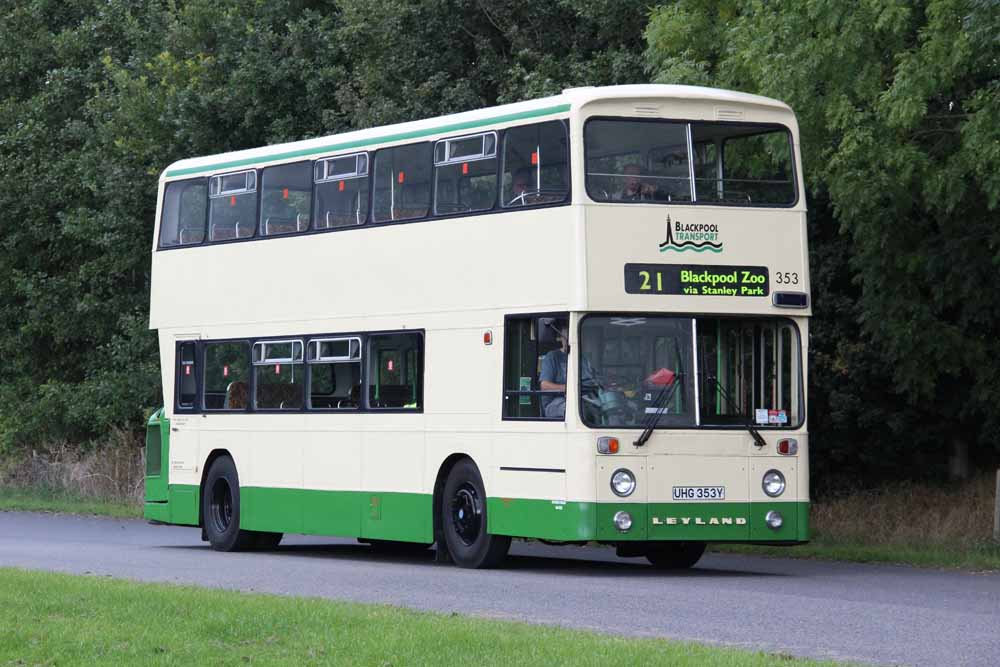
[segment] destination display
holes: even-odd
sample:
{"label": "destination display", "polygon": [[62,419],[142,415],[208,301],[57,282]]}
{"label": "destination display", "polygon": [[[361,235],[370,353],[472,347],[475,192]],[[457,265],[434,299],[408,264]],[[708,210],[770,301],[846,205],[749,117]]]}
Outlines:
{"label": "destination display", "polygon": [[624,266],[625,293],[634,294],[757,297],[766,297],[769,293],[769,275],[767,267],[675,264],[630,264]]}

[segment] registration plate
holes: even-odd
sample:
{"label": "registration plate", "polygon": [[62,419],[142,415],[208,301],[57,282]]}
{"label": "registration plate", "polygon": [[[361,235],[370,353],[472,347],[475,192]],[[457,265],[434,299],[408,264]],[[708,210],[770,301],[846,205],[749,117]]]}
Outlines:
{"label": "registration plate", "polygon": [[674,486],[672,492],[673,499],[682,501],[691,500],[725,500],[725,486]]}

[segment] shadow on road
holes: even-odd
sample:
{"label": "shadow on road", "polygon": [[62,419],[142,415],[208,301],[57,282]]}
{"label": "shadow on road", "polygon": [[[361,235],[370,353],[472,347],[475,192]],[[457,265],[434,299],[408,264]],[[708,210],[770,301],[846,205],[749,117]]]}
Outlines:
{"label": "shadow on road", "polygon": [[[578,547],[542,547],[532,544],[530,548],[544,549],[545,553],[532,554],[514,553],[508,556],[501,569],[522,572],[557,573],[601,577],[672,577],[695,578],[746,577],[782,577],[788,575],[771,571],[714,567],[709,556],[700,564],[689,570],[657,570],[640,558],[626,560],[617,558],[607,551],[594,551],[591,557]],[[336,544],[296,544],[282,545],[270,551],[245,552],[241,554],[257,557],[327,559],[367,563],[390,563],[424,567],[455,567],[450,563],[436,562],[434,550],[399,552],[374,548],[365,544]],[[200,545],[169,545],[162,548],[194,551],[211,551],[208,544]],[[558,554],[561,549],[576,550],[571,558]]]}

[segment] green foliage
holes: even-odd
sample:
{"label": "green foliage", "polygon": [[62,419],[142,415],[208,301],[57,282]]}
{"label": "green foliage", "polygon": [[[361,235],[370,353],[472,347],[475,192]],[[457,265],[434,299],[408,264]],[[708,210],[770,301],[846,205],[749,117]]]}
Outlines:
{"label": "green foliage", "polygon": [[1000,82],[1000,7],[989,0],[894,0],[782,2],[684,0],[654,12],[647,30],[647,61],[657,81],[706,84],[768,95],[788,102],[797,112],[801,126],[805,173],[810,187],[815,307],[811,404],[816,460],[829,464],[829,473],[846,464],[855,473],[880,459],[897,474],[913,473],[943,459],[953,438],[980,445],[979,457],[995,456],[1000,427],[1000,349],[1000,293],[995,288],[1000,249],[997,209],[1000,199]]}
{"label": "green foliage", "polygon": [[156,337],[146,329],[149,292],[149,256],[159,173],[176,159],[328,134],[353,128],[459,111],[556,92],[569,85],[634,82],[642,80],[642,29],[647,11],[645,2],[600,0],[549,3],[369,0],[359,2],[194,0],[135,3],[124,0],[30,0],[0,6],[0,196],[0,378],[0,446],[24,446],[62,440],[85,442],[114,424],[141,425],[145,414],[161,403]]}
{"label": "green foliage", "polygon": [[713,85],[769,95],[789,102],[799,115],[809,196],[815,318],[812,334],[811,429],[820,470],[886,476],[911,474],[943,461],[949,438],[979,444],[978,456],[995,456],[1000,434],[999,290],[994,289],[1000,256],[1000,122],[1000,6],[993,0],[681,0],[664,4],[637,0],[473,1],[188,0],[27,0],[0,6],[0,375],[0,446],[27,446],[55,440],[85,442],[114,424],[141,425],[144,414],[161,403],[156,336],[146,329],[151,241],[158,174],[175,159],[280,142],[547,95],[571,86],[656,81]]}

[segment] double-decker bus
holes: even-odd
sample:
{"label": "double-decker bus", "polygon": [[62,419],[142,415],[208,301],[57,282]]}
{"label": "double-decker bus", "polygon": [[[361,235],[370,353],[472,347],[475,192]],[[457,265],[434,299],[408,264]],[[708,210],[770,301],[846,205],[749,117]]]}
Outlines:
{"label": "double-decker bus", "polygon": [[153,250],[150,327],[158,331],[165,407],[147,422],[145,517],[154,522],[197,526],[214,549],[274,548],[284,533],[353,537],[377,547],[428,547],[462,567],[496,567],[515,538],[616,545],[618,555],[641,557],[664,569],[693,566],[710,542],[792,544],[807,541],[809,489],[805,401],[809,287],[805,210],[795,115],[777,100],[729,91],[669,85],[569,89],[553,97],[327,137],[179,161],[162,172]]}

